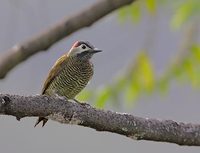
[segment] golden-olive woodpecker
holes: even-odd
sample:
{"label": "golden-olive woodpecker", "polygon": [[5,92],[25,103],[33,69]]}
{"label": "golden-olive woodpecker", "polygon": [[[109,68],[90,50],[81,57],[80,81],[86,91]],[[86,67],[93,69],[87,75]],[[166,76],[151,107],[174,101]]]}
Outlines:
{"label": "golden-olive woodpecker", "polygon": [[[42,94],[50,96],[56,96],[65,97],[68,99],[75,99],[75,97],[87,84],[90,80],[93,74],[93,66],[90,60],[92,56],[96,53],[101,52],[102,51],[96,48],[88,42],[86,41],[78,41],[74,43],[69,52],[60,57],[56,62],[50,71],[42,89]],[[48,119],[44,117],[39,117],[35,125],[35,126],[41,122],[42,120],[43,122],[43,127],[48,120]]]}

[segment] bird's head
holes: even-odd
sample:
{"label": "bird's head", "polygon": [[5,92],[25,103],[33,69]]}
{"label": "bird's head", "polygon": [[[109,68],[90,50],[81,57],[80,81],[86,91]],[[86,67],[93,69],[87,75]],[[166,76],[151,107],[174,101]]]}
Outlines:
{"label": "bird's head", "polygon": [[90,59],[92,56],[93,55],[96,53],[100,52],[102,51],[96,48],[87,41],[77,41],[77,43],[76,41],[70,50],[68,54],[68,56],[72,57],[76,57],[80,59]]}

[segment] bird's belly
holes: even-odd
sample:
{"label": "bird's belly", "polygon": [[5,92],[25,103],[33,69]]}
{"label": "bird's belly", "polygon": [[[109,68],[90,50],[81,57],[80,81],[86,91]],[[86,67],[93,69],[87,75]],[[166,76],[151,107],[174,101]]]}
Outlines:
{"label": "bird's belly", "polygon": [[71,99],[75,98],[75,97],[88,83],[93,73],[92,69],[88,69],[80,71],[78,68],[76,71],[63,70],[56,78],[54,82],[50,85],[51,91],[55,92],[53,93],[60,96],[64,96],[69,99]]}
{"label": "bird's belly", "polygon": [[63,86],[64,87],[60,89],[59,94],[68,98],[71,99],[75,98],[75,96],[79,93],[85,88],[89,81],[89,77],[85,78],[74,78],[74,80],[72,80],[71,79],[70,84],[65,84],[64,82]]}

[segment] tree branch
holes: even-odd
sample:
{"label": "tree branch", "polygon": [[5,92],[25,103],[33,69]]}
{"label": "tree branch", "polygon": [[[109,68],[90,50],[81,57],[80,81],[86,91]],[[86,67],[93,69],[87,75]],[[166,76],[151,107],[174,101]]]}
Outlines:
{"label": "tree branch", "polygon": [[76,124],[82,126],[89,127],[97,130],[98,131],[106,131],[115,133],[123,135],[136,140],[148,140],[166,142],[175,143],[181,145],[196,146],[200,146],[200,125],[180,123],[170,120],[165,120],[161,121],[156,119],[147,119],[134,116],[129,114],[95,109],[88,104],[83,104],[71,102],[66,100],[57,98],[49,97],[43,95],[31,96],[27,96],[27,97],[16,95],[0,94],[0,114],[5,115],[10,115],[14,116],[19,120],[24,117],[41,116],[48,116],[48,118],[52,119],[61,123],[72,124]]}
{"label": "tree branch", "polygon": [[12,48],[6,51],[4,55],[1,55],[0,60],[0,79],[4,78],[9,71],[15,67],[15,66],[29,58],[31,56],[37,53],[37,52],[46,50],[53,45],[53,44],[76,31],[82,28],[91,26],[94,23],[103,17],[115,10],[119,8],[129,4],[135,1],[136,0],[100,0],[102,1],[98,1],[94,4],[76,14],[73,15],[56,24],[45,31],[39,34],[20,44],[17,44]]}

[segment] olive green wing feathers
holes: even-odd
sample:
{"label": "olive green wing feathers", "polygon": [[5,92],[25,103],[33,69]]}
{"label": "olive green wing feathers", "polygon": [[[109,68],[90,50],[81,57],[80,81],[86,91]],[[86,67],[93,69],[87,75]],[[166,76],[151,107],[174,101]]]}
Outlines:
{"label": "olive green wing feathers", "polygon": [[59,58],[53,66],[50,71],[47,77],[47,78],[44,83],[42,91],[42,94],[45,94],[46,91],[52,82],[60,72],[65,64],[68,60],[68,56],[69,55],[65,54]]}

